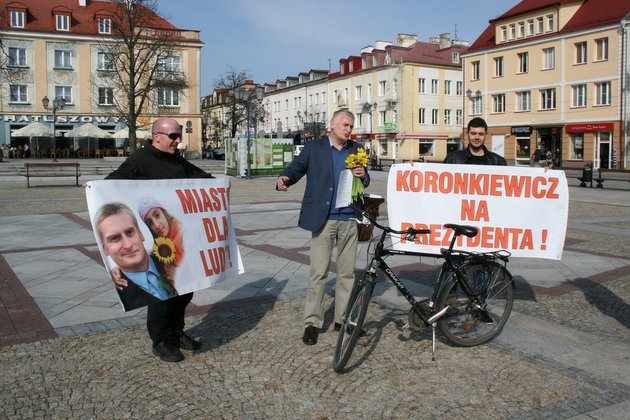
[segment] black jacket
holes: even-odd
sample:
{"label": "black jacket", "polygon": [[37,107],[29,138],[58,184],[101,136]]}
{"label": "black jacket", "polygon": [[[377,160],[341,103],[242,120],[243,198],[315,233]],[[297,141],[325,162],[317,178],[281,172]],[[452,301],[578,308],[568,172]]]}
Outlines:
{"label": "black jacket", "polygon": [[139,149],[125,160],[120,167],[107,176],[105,179],[170,179],[193,178],[214,178],[213,176],[188,161],[178,154],[172,154],[160,151],[147,142],[143,148]]}
{"label": "black jacket", "polygon": [[[467,147],[466,149],[464,149],[452,152],[447,155],[443,163],[452,164],[471,164],[470,160],[473,156]],[[499,155],[493,152],[491,152],[484,146],[482,146],[488,161],[488,165],[507,166],[507,163],[505,159]]]}

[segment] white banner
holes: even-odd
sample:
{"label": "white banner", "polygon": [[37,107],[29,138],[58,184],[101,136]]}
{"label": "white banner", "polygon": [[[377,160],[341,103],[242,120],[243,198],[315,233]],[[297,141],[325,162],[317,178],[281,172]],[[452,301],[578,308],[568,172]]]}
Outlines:
{"label": "white banner", "polygon": [[566,232],[569,200],[567,181],[563,171],[551,170],[545,172],[543,168],[415,163],[394,165],[389,172],[387,195],[389,225],[396,230],[403,230],[409,227],[431,229],[431,234],[423,235],[414,242],[392,237],[394,249],[439,254],[440,249],[449,246],[453,231],[443,226],[450,223],[474,226],[480,230],[475,238],[459,237],[455,248],[471,251],[482,252],[503,249],[508,250],[514,257],[530,257],[552,259],[561,259]]}
{"label": "white banner", "polygon": [[90,218],[98,246],[108,273],[122,272],[122,277],[128,281],[129,286],[118,292],[125,311],[146,305],[155,298],[162,300],[212,286],[218,281],[244,272],[229,209],[230,186],[228,179],[176,179],[172,180],[108,180],[87,182],[86,192]]}

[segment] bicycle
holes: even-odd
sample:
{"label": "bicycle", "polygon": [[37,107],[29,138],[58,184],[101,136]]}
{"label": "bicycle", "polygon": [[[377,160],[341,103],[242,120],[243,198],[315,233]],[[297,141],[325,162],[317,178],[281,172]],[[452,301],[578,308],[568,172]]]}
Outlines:
{"label": "bicycle", "polygon": [[[454,246],[459,236],[474,237],[478,232],[476,227],[446,223],[445,227],[453,230],[453,237],[447,249],[441,249],[439,254],[395,250],[384,247],[387,234],[400,235],[409,241],[415,241],[419,236],[432,233],[427,229],[409,229],[400,231],[381,225],[368,212],[362,212],[362,220],[356,220],[361,224],[371,224],[382,231],[375,245],[368,267],[354,283],[348,306],[344,315],[335,350],[333,365],[335,372],[341,373],[349,360],[362,330],[375,283],[377,270],[382,271],[411,305],[406,326],[419,330],[427,326],[432,326],[432,359],[435,360],[436,338],[436,326],[444,337],[453,345],[464,347],[477,346],[490,341],[498,335],[508,319],[512,308],[514,296],[514,285],[512,276],[506,268],[510,252],[503,250],[481,253],[455,250]],[[383,259],[390,255],[403,255],[440,258],[444,260],[430,299],[417,301]]]}

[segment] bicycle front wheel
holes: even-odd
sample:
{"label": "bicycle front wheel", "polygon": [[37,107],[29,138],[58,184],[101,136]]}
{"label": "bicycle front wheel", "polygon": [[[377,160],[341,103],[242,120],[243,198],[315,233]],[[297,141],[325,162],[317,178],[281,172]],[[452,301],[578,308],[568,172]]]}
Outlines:
{"label": "bicycle front wheel", "polygon": [[467,263],[458,268],[466,279],[469,288],[480,295],[476,296],[467,296],[463,286],[457,285],[454,272],[438,294],[436,306],[437,310],[450,306],[445,316],[438,321],[438,328],[446,339],[454,345],[465,347],[476,346],[488,342],[498,335],[509,317],[512,308],[514,296],[512,275],[501,265],[491,261]]}
{"label": "bicycle front wheel", "polygon": [[349,360],[361,332],[374,286],[374,275],[369,272],[364,272],[355,284],[344,318],[339,334],[334,354],[333,365],[335,372],[341,373]]}

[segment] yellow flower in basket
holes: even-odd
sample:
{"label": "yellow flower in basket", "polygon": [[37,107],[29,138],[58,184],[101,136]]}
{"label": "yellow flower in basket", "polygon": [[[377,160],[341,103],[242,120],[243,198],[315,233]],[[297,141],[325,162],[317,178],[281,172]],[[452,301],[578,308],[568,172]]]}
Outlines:
{"label": "yellow flower in basket", "polygon": [[[368,161],[368,156],[364,148],[358,148],[358,152],[355,154],[350,154],[345,161],[348,169],[352,169],[357,166],[367,167]],[[353,177],[352,192],[352,197],[355,202],[359,200],[364,204],[364,199],[363,195],[364,191],[362,180],[357,177]]]}

